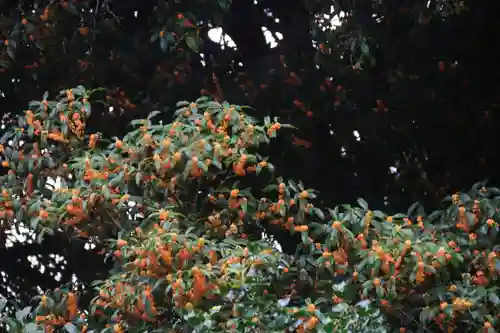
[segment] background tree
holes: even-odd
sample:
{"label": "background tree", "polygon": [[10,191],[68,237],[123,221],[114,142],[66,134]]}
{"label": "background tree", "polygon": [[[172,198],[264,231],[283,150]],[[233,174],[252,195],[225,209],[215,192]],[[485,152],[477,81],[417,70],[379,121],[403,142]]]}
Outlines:
{"label": "background tree", "polygon": [[[51,92],[79,84],[107,88],[102,109],[95,108],[87,125],[89,132],[101,132],[109,136],[124,134],[129,121],[153,109],[165,110],[178,100],[189,99],[201,93],[257,107],[256,117],[278,116],[300,129],[279,139],[268,150],[283,176],[302,180],[320,191],[325,202],[352,202],[359,196],[367,197],[378,207],[390,202],[388,209],[401,210],[414,200],[421,200],[432,207],[445,192],[469,186],[471,182],[493,174],[499,164],[495,153],[497,114],[497,49],[493,47],[498,27],[496,15],[498,5],[495,1],[331,2],[238,0],[231,3],[224,1],[141,1],[43,1],[3,2],[1,28],[3,39],[0,84],[2,109],[12,118],[47,90]],[[29,254],[42,256],[63,251],[66,257],[81,253],[69,246],[58,246],[62,250],[48,249],[48,243],[42,248],[26,244],[2,249],[8,259],[2,268],[11,280],[19,275],[29,280],[20,290],[34,290],[41,280],[23,259]],[[237,47],[221,46],[209,38],[210,30],[220,26]],[[63,279],[69,279],[78,269],[68,257]],[[283,36],[276,47],[266,42],[265,35]],[[331,29],[331,18],[343,14],[338,28]],[[165,122],[171,117],[166,111]]]}

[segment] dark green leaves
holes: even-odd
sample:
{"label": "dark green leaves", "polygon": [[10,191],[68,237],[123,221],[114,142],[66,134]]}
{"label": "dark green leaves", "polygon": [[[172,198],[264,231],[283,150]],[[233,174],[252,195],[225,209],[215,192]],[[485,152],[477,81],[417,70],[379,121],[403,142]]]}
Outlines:
{"label": "dark green leaves", "polygon": [[163,52],[166,52],[168,49],[169,44],[167,39],[165,38],[160,37],[160,47]]}
{"label": "dark green leaves", "polygon": [[16,43],[13,41],[9,41],[9,42],[7,46],[7,53],[9,57],[13,60],[15,60],[16,54]]}
{"label": "dark green leaves", "polygon": [[200,45],[200,38],[196,35],[187,35],[185,38],[185,40],[188,46],[192,51],[197,52]]}
{"label": "dark green leaves", "polygon": [[218,3],[220,7],[223,11],[227,11],[229,8],[232,0],[217,0]]}
{"label": "dark green leaves", "polygon": [[363,210],[368,210],[368,203],[362,198],[358,198],[358,200],[357,201],[361,208],[365,209]]}
{"label": "dark green leaves", "polygon": [[5,297],[1,296],[0,297],[0,312],[1,314],[4,309],[7,303],[7,299]]}
{"label": "dark green leaves", "polygon": [[75,325],[71,323],[67,323],[64,325],[64,329],[69,333],[78,333],[79,331],[75,326]]}

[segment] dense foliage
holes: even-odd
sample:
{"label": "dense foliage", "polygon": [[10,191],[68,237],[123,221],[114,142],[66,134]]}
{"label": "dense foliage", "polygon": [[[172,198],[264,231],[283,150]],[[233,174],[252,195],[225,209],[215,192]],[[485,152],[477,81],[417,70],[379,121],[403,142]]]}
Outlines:
{"label": "dense foliage", "polygon": [[[248,189],[256,199],[252,199],[242,190],[241,199],[258,200],[237,230],[266,250],[274,243],[262,238],[262,231],[279,241],[284,253],[268,259],[266,265],[278,271],[271,282],[265,278],[272,270],[254,273],[272,286],[258,302],[279,300],[283,308],[305,307],[305,296],[315,302],[324,289],[325,272],[312,264],[322,252],[338,255],[335,239],[326,245],[331,229],[307,224],[312,216],[303,217],[310,236],[321,248],[309,252],[304,244],[305,231],[291,232],[274,217],[248,222],[252,209],[262,210],[260,198],[284,200],[304,190],[287,179],[299,180],[316,189],[313,214],[321,225],[339,221],[358,238],[357,221],[373,219],[365,240],[371,249],[374,238],[396,263],[404,240],[412,240],[412,249],[428,265],[432,260],[416,241],[427,242],[436,229],[436,242],[457,242],[463,262],[454,269],[444,267],[415,288],[408,279],[408,271],[401,270],[403,287],[414,291],[411,296],[378,297],[368,293],[360,304],[370,311],[381,307],[381,300],[391,301],[390,309],[373,313],[372,322],[384,317],[393,330],[446,330],[448,321],[441,316],[442,329],[436,321],[425,324],[427,315],[433,317],[434,292],[425,293],[438,285],[437,298],[453,303],[452,295],[443,291],[455,282],[459,299],[469,296],[476,305],[451,321],[457,331],[486,329],[483,320],[497,326],[495,319],[484,315],[497,312],[491,257],[497,246],[496,189],[476,185],[471,192],[439,206],[441,198],[488,176],[493,184],[500,183],[496,172],[500,166],[495,143],[498,139],[498,48],[494,47],[500,28],[498,0],[338,1],[280,0],[142,0],[5,0],[0,3],[0,100],[2,126],[24,128],[24,132],[2,138],[6,194],[0,216],[0,294],[24,308],[33,296],[64,286],[78,294],[78,308],[92,310],[94,291],[89,285],[94,280],[107,281],[115,260],[103,257],[116,249],[107,239],[127,241],[115,273],[133,259],[130,254],[144,247],[144,239],[135,237],[133,229],[154,211],[141,211],[140,204],[154,210],[171,192],[153,196],[162,184],[158,179],[126,179],[131,184],[104,198],[106,179],[91,179],[101,187],[84,187],[81,207],[89,213],[80,220],[64,210],[73,194],[55,193],[50,180],[59,177],[58,186],[79,188],[81,178],[67,178],[85,170],[84,157],[109,156],[117,137],[130,139],[129,122],[146,117],[151,110],[160,110],[151,126],[187,122],[175,116],[175,102],[205,96],[197,104],[232,102],[253,106],[244,110],[266,126],[265,117],[292,124],[298,131],[285,130],[267,145],[236,154],[269,156],[276,168],[275,176],[267,166],[257,177],[257,161],[246,161],[245,177],[225,164],[205,166],[196,181],[189,173],[176,192],[183,204],[171,203],[183,222],[207,216],[208,212],[199,210],[193,218],[185,210],[203,208],[202,199],[219,188],[218,178],[235,173],[240,184],[224,181],[238,189]],[[348,267],[333,277],[337,295],[357,310],[360,287],[351,281],[355,268],[366,281],[375,279],[360,264],[368,253],[352,240],[338,241],[348,257]],[[40,102],[55,114],[42,115],[39,104],[29,104],[33,117],[23,111],[30,102],[80,84],[96,91],[91,117],[83,88],[76,88],[68,97],[65,91],[54,101]],[[156,323],[181,321],[186,329],[198,325],[181,320],[186,313],[167,310],[169,304],[159,302]],[[381,223],[390,214],[397,225],[411,219],[413,226],[402,226],[403,234],[385,242],[387,223]],[[391,213],[385,215],[373,209],[371,219],[367,207],[341,206],[332,212],[325,207],[341,203],[354,203],[359,196],[366,197],[372,206]],[[116,164],[117,168],[145,158],[159,147],[144,148],[131,137],[131,146],[144,154]],[[213,296],[219,321],[227,320],[227,301]],[[222,273],[197,264],[212,288]],[[209,35],[218,28],[234,41],[234,45],[216,43]],[[76,109],[83,106],[79,120],[55,110],[69,103]],[[90,165],[103,176],[118,180],[100,159]],[[216,248],[222,261],[221,239],[211,234],[203,248]],[[400,216],[413,201],[423,202],[428,211],[439,210],[426,216],[417,206]],[[47,219],[30,215],[23,206],[49,212]],[[143,287],[153,286],[155,298],[167,282],[155,287],[153,275]],[[223,209],[230,193],[217,199],[215,211]],[[298,206],[282,211],[287,219],[303,209]],[[46,296],[63,302],[68,289]],[[287,325],[295,319],[257,318]],[[409,251],[409,267],[418,267],[420,261]],[[188,153],[192,135],[186,143],[171,140]],[[469,272],[473,288],[468,286],[459,274]],[[190,302],[198,316],[205,303]],[[153,173],[150,159],[140,165]],[[184,154],[176,172],[190,159]],[[65,221],[77,223],[72,228],[60,226]],[[331,19],[340,17],[337,27],[331,27]],[[204,179],[205,174],[217,173],[216,179]],[[119,209],[113,203],[117,198],[124,199]],[[126,325],[131,316],[119,312]],[[317,308],[325,312],[331,304],[325,303]],[[185,231],[189,222],[173,227]],[[172,247],[172,260],[181,247]],[[191,288],[188,275],[182,288]],[[384,275],[381,286],[391,288]],[[419,215],[426,230],[419,231]],[[201,228],[186,233],[199,236]],[[19,134],[24,142],[10,141]],[[245,243],[237,243],[233,248],[244,249]],[[101,324],[111,319],[106,311]],[[252,256],[259,249],[248,246]],[[41,125],[51,131],[37,131]],[[465,225],[464,215],[473,221]],[[223,287],[216,295],[226,295]],[[40,207],[30,205],[39,199]]]}
{"label": "dense foliage", "polygon": [[[92,290],[76,291],[72,286],[54,289],[34,298],[34,306],[17,311],[16,316],[1,319],[10,332],[102,332],[285,332],[495,332],[500,317],[498,245],[500,190],[478,184],[468,193],[455,194],[446,199],[444,208],[427,215],[417,203],[405,214],[388,215],[370,207],[364,199],[358,199],[358,206],[341,205],[331,209],[318,205],[318,192],[293,181],[275,177],[272,161],[259,154],[259,147],[278,135],[279,130],[288,126],[267,118],[262,126],[244,112],[246,108],[202,97],[194,102],[178,102],[174,122],[160,125],[155,119],[159,111],[151,112],[147,118],[133,121],[134,129],[121,138],[108,138],[99,133],[84,132],[92,107],[91,92],[80,86],[69,90],[63,90],[55,101],[44,100],[32,102],[30,108],[6,134],[11,146],[3,148],[2,166],[10,170],[2,179],[1,216],[12,223],[27,222],[40,238],[61,228],[71,238],[95,237],[106,245],[105,252],[114,262],[114,267],[103,280],[94,281]],[[260,236],[270,225],[300,238],[293,255],[277,251],[271,240]],[[59,177],[61,187],[47,190],[48,179]],[[79,303],[79,294],[94,297],[88,304]]]}
{"label": "dense foliage", "polygon": [[[278,116],[301,129],[295,136],[285,134],[271,149],[283,176],[300,177],[323,192],[327,203],[352,202],[361,194],[380,206],[386,202],[390,210],[399,210],[420,199],[433,206],[448,192],[452,192],[492,175],[500,164],[494,149],[498,124],[498,48],[494,47],[499,30],[497,1],[466,1],[444,0],[392,1],[214,0],[170,1],[96,0],[2,1],[0,23],[1,45],[0,106],[2,112],[16,112],[48,90],[55,93],[61,89],[78,85],[106,88],[114,113],[98,112],[88,125],[94,130],[113,135],[124,135],[126,124],[154,109],[164,110],[180,99],[191,99],[202,94],[256,107],[258,118]],[[210,39],[209,32],[220,27],[235,43],[222,47]],[[331,19],[340,15],[340,27],[331,27]],[[265,37],[274,36],[277,46],[267,42]],[[335,191],[329,191],[325,184],[335,184]],[[166,120],[171,121],[171,113],[166,112]],[[117,126],[106,126],[111,121]]]}

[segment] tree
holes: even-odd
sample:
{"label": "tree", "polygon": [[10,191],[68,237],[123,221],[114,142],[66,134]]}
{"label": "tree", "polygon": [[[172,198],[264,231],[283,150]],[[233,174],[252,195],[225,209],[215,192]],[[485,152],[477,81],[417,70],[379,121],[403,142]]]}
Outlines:
{"label": "tree", "polygon": [[[366,3],[335,2],[331,13],[332,2],[260,1],[256,4],[249,0],[185,2],[79,1],[3,2],[1,28],[3,35],[1,86],[1,109],[11,112],[10,122],[31,100],[39,99],[46,90],[54,94],[63,88],[79,85],[106,88],[103,105],[95,105],[86,126],[89,133],[103,132],[104,137],[123,136],[130,120],[144,117],[150,110],[161,109],[164,123],[172,121],[172,113],[166,109],[182,99],[190,100],[199,93],[256,107],[256,111],[248,111],[262,121],[266,115],[277,116],[300,130],[284,134],[262,153],[273,157],[281,176],[287,179],[300,179],[321,192],[324,203],[354,202],[358,196],[369,197],[373,206],[382,207],[387,200],[389,211],[402,211],[413,201],[424,201],[427,207],[437,207],[438,198],[494,173],[498,167],[494,146],[496,138],[496,53],[494,36],[498,26],[495,14],[498,5],[494,1],[468,2],[464,6],[450,1],[415,2],[403,4],[387,1],[369,7]],[[26,293],[21,299],[26,303],[42,281],[44,290],[53,288],[59,283],[41,274],[24,259],[29,255],[42,256],[50,262],[49,254],[60,253],[68,259],[64,269],[52,261],[67,283],[75,273],[82,282],[92,281],[94,275],[106,273],[108,267],[101,264],[98,247],[93,251],[83,251],[83,242],[66,242],[63,233],[41,244],[18,244],[1,250],[2,268],[9,276],[8,288]],[[235,42],[237,49],[222,48],[208,38],[210,28],[220,26]],[[321,19],[322,14],[334,15],[345,13],[340,28],[323,30]],[[262,34],[262,26],[284,35],[277,48],[270,48]],[[295,252],[296,245],[278,233],[285,252]],[[99,263],[99,267],[80,267],[82,255],[91,257],[85,262]],[[387,174],[390,166],[397,167],[397,175]],[[360,132],[360,141],[351,134],[355,129]],[[474,139],[463,133],[474,133]]]}
{"label": "tree", "polygon": [[[359,193],[370,196],[381,205],[387,200],[396,211],[425,196],[426,203],[436,206],[447,191],[468,187],[470,183],[489,176],[498,166],[488,142],[496,142],[496,78],[497,68],[494,41],[489,39],[499,27],[495,15],[498,4],[493,1],[418,1],[404,4],[388,1],[375,3],[279,1],[203,1],[199,2],[155,1],[48,1],[5,3],[1,13],[8,13],[3,22],[6,44],[3,49],[3,110],[19,110],[46,91],[57,92],[61,88],[80,84],[108,88],[109,103],[115,107],[114,114],[103,112],[88,125],[94,130],[122,136],[129,121],[150,109],[162,109],[175,103],[177,99],[190,99],[201,91],[253,106],[271,116],[278,116],[300,128],[294,139],[291,134],[280,141],[276,162],[291,177],[298,173],[324,193],[322,184],[335,182],[336,190],[324,195],[328,202],[354,202]],[[222,49],[207,36],[213,27],[221,27],[235,42],[237,49],[229,47]],[[280,32],[283,37],[275,49],[266,43],[262,30],[263,25],[271,35]],[[331,17],[344,14],[337,30],[329,28]],[[477,133],[474,141],[462,133]],[[351,135],[355,129],[360,133],[359,139]],[[298,150],[291,146],[291,141],[301,145]],[[111,128],[104,128],[108,122],[117,123]],[[474,156],[461,157],[465,150]],[[442,130],[429,132],[428,127]],[[389,173],[390,166],[397,172]]]}
{"label": "tree", "polygon": [[[161,112],[151,112],[147,118],[133,121],[134,129],[122,138],[109,139],[96,133],[83,134],[80,130],[90,115],[92,92],[80,87],[61,91],[56,101],[32,102],[28,111],[8,133],[12,148],[5,147],[3,166],[10,170],[3,178],[2,214],[7,220],[28,221],[42,243],[44,236],[62,228],[68,237],[97,237],[115,262],[107,277],[92,284],[95,288],[80,293],[94,296],[86,311],[72,285],[35,297],[35,306],[16,311],[16,317],[2,318],[9,332],[27,331],[114,332],[197,332],[202,330],[213,332],[350,332],[354,331],[399,332],[427,330],[434,332],[495,332],[499,317],[498,280],[498,214],[500,189],[477,185],[469,192],[449,196],[447,207],[428,215],[415,203],[406,214],[388,215],[379,210],[372,210],[364,199],[358,199],[358,207],[343,205],[331,209],[319,206],[316,191],[293,181],[275,177],[272,161],[259,154],[259,147],[287,126],[267,117],[263,126],[244,113],[245,107],[212,101],[204,96],[194,102],[178,101],[174,122],[163,125],[154,120]],[[300,237],[294,255],[276,251],[271,240],[261,238],[267,226],[274,226]],[[52,191],[45,189],[50,177],[60,177],[62,186]]]}

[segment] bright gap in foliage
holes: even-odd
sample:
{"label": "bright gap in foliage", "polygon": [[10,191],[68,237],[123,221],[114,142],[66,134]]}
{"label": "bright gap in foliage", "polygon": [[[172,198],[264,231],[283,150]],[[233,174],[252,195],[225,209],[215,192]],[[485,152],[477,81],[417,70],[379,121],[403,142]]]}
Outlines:
{"label": "bright gap in foliage", "polygon": [[208,36],[213,42],[221,44],[221,48],[224,49],[226,47],[234,49],[238,49],[237,48],[235,43],[228,34],[224,33],[222,28],[219,27],[215,28],[209,29]]}

